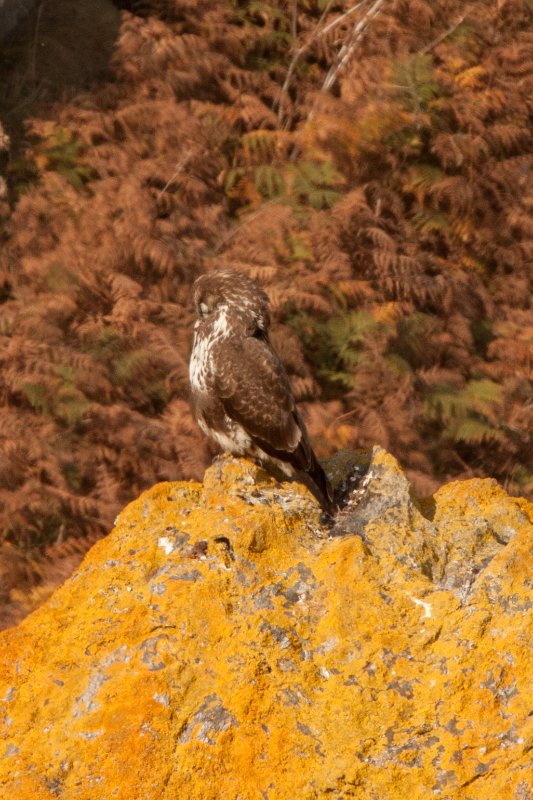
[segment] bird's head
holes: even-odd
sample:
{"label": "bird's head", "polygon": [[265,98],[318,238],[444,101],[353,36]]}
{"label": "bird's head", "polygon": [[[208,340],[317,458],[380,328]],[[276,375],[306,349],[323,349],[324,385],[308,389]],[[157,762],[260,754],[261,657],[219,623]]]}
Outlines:
{"label": "bird's head", "polygon": [[252,335],[258,333],[266,335],[270,322],[267,296],[257,282],[236,270],[224,269],[201,275],[193,284],[193,296],[197,319],[196,327],[208,325],[223,335],[227,334],[226,328],[230,328],[227,320],[231,317],[231,332]]}

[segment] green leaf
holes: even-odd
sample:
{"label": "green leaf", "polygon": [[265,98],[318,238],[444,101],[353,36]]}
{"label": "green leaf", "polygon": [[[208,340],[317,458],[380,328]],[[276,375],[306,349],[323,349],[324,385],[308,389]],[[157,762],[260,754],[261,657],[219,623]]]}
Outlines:
{"label": "green leaf", "polygon": [[257,191],[267,200],[277,197],[285,193],[285,183],[281,172],[276,168],[270,165],[261,165],[254,168],[254,184]]}
{"label": "green leaf", "polygon": [[412,373],[413,371],[409,363],[403,358],[397,354],[393,353],[385,355],[385,360],[391,371],[396,374],[401,375]]}
{"label": "green leaf", "polygon": [[326,370],[328,369],[318,370],[318,375],[330,383],[337,383],[343,388],[347,390],[354,388],[356,381],[355,375],[349,372]]}
{"label": "green leaf", "polygon": [[296,234],[289,237],[289,243],[291,250],[291,261],[310,260],[312,257],[312,253],[305,243],[301,236]]}
{"label": "green leaf", "polygon": [[446,231],[450,229],[449,215],[447,213],[436,211],[422,211],[413,215],[411,222],[416,229],[423,233],[434,231]]}
{"label": "green leaf", "polygon": [[74,463],[67,463],[62,465],[61,469],[67,483],[69,487],[75,491],[79,491],[82,483],[80,474],[78,466]]}
{"label": "green leaf", "polygon": [[404,359],[414,368],[428,365],[434,362],[434,346],[432,346],[431,337],[439,327],[440,321],[432,315],[417,311],[404,317],[398,322],[396,339],[391,348],[396,353]]}
{"label": "green leaf", "polygon": [[141,349],[124,354],[113,363],[113,373],[118,383],[126,383],[136,376],[141,368],[147,365],[152,355],[148,350]]}
{"label": "green leaf", "polygon": [[69,425],[74,425],[82,419],[88,410],[90,404],[80,391],[72,389],[70,391],[66,390],[60,393],[58,400],[55,404],[53,410],[55,415]]}
{"label": "green leaf", "polygon": [[287,320],[300,337],[307,356],[315,366],[318,376],[328,383],[337,385],[348,390],[354,387],[357,379],[356,372],[358,367],[369,362],[371,356],[366,346],[369,337],[374,338],[378,335],[389,335],[391,329],[383,323],[377,321],[370,315],[365,312],[350,311],[333,317],[324,322],[314,320],[307,314],[297,314]]}
{"label": "green leaf", "polygon": [[233,188],[246,174],[246,170],[242,167],[237,167],[229,170],[226,175],[225,182],[225,192],[229,193]]}
{"label": "green leaf", "polygon": [[500,441],[505,440],[505,436],[503,432],[493,427],[489,424],[478,418],[469,417],[458,424],[451,423],[446,430],[453,440],[457,442],[463,442],[473,444],[478,444],[484,441]]}
{"label": "green leaf", "polygon": [[499,425],[499,414],[503,391],[501,386],[489,379],[471,381],[462,389],[451,387],[439,387],[431,392],[425,403],[425,413],[428,418],[441,422],[444,426],[444,434],[454,441],[461,441],[472,444],[484,441],[505,441],[505,435]]}
{"label": "green leaf", "polygon": [[430,101],[442,91],[440,85],[435,79],[433,69],[433,58],[431,54],[415,56],[405,61],[396,63],[393,70],[391,83],[395,89],[395,95],[397,100],[404,109],[413,113],[418,113],[422,110],[426,110]]}
{"label": "green leaf", "polygon": [[331,161],[320,161],[302,160],[292,171],[292,182],[291,193],[301,202],[306,203],[312,207],[318,209],[331,207],[341,197],[341,193],[335,188],[341,185],[344,181],[343,177],[336,169]]}
{"label": "green leaf", "polygon": [[23,393],[26,397],[33,408],[44,413],[48,413],[50,410],[50,401],[46,386],[40,382],[34,381],[27,381],[22,384],[20,388]]}

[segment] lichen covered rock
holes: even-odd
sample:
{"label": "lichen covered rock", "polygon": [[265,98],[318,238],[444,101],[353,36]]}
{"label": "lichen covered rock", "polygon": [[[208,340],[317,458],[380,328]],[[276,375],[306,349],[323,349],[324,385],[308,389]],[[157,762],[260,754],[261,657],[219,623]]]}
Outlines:
{"label": "lichen covered rock", "polygon": [[533,507],[508,495],[493,481],[477,480],[445,486],[430,501],[417,501],[396,461],[376,448],[364,481],[333,527],[326,525],[314,498],[300,484],[278,484],[261,469],[244,460],[223,458],[207,471],[204,483],[160,483],[124,510],[111,534],[92,548],[79,569],[43,608],[0,637],[0,795],[18,800],[175,800],[278,800],[318,798],[376,800],[442,798],[528,800],[533,796],[532,761]]}

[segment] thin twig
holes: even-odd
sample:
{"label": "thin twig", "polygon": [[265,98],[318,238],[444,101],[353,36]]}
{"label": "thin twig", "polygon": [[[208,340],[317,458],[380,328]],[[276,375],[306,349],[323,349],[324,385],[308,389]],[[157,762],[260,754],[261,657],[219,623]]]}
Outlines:
{"label": "thin twig", "polygon": [[46,0],[42,0],[38,8],[35,29],[34,38],[32,46],[30,68],[30,78],[35,85],[36,79],[37,43],[40,28],[42,13]]}
{"label": "thin twig", "polygon": [[350,417],[356,415],[354,414],[358,413],[358,409],[353,409],[334,418],[330,424],[333,425],[338,423],[342,420]]}
{"label": "thin twig", "polygon": [[334,0],[329,0],[329,1],[311,35],[307,43],[306,43],[295,52],[288,69],[286,77],[278,98],[278,120],[281,122],[283,111],[282,100],[289,87],[293,72],[301,56],[308,48],[314,39],[316,32],[326,15],[333,1]]}
{"label": "thin twig", "polygon": [[469,6],[466,11],[451,26],[444,32],[437,37],[431,42],[423,48],[418,51],[416,55],[421,56],[425,55],[428,53],[450,35],[459,27],[466,17],[470,10]]}
{"label": "thin twig", "polygon": [[291,19],[291,36],[295,41],[297,34],[297,27],[298,7],[297,9],[298,4],[298,0],[292,0]]}
{"label": "thin twig", "polygon": [[336,18],[330,23],[320,32],[320,36],[324,35],[328,33],[343,22],[346,18],[352,14],[369,0],[361,0],[350,8],[340,16]]}
{"label": "thin twig", "polygon": [[345,41],[339,52],[338,61],[337,65],[331,67],[325,79],[322,87],[322,91],[328,91],[335,83],[341,70],[345,67],[351,57],[356,46],[363,34],[370,21],[380,13],[384,0],[375,0],[375,2],[362,18],[355,24],[351,34],[347,41]]}
{"label": "thin twig", "polygon": [[181,173],[183,169],[190,160],[192,156],[192,150],[187,150],[181,157],[176,166],[176,170],[161,190],[157,196],[157,201],[161,198],[166,191]]}
{"label": "thin twig", "polygon": [[296,67],[300,59],[313,43],[337,27],[348,17],[365,4],[369,0],[361,0],[327,25],[320,31],[320,27],[324,20],[334,0],[330,0],[324,10],[321,16],[307,41],[299,48],[295,52],[287,71],[286,77],[279,94],[278,101],[278,119],[281,123],[284,111],[283,98],[288,90]]}
{"label": "thin twig", "polygon": [[279,198],[274,198],[264,203],[255,211],[247,215],[245,219],[229,231],[221,240],[214,250],[215,254],[219,253],[229,240],[245,227],[249,224],[271,206],[279,202]]}

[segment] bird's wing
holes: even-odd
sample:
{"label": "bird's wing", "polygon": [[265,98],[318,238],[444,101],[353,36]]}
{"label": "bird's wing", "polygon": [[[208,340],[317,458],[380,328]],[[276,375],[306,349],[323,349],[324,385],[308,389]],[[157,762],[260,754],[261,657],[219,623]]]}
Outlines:
{"label": "bird's wing", "polygon": [[212,364],[215,380],[215,387],[226,414],[241,425],[251,437],[255,444],[271,457],[288,462],[296,469],[306,472],[317,487],[316,495],[323,506],[330,514],[336,509],[331,486],[311,447],[305,425],[296,408],[289,382],[283,366],[265,338],[246,337],[240,340],[226,341],[214,347]]}
{"label": "bird's wing", "polygon": [[[243,426],[252,439],[271,456],[291,461],[290,455],[309,448],[305,427],[296,409],[289,382],[283,366],[267,342],[263,338],[246,337],[239,340],[222,342],[213,354],[216,390],[228,416]],[[309,457],[307,453],[300,453],[298,468],[305,469]]]}

